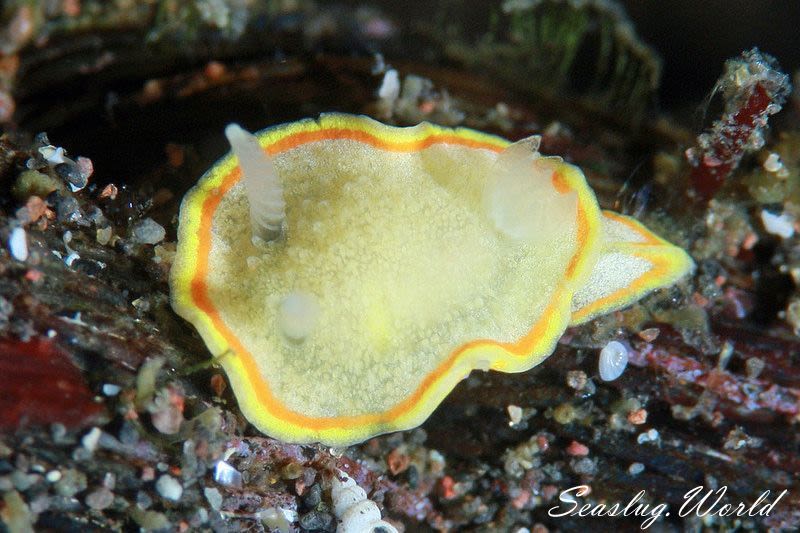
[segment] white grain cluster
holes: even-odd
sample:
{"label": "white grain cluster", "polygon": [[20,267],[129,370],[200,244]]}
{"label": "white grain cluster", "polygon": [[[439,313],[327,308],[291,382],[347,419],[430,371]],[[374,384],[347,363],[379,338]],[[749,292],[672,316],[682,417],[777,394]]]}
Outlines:
{"label": "white grain cluster", "polygon": [[397,529],[389,523],[382,520],[380,510],[375,503],[367,498],[366,492],[350,477],[343,471],[339,470],[332,480],[331,495],[333,501],[334,513],[338,520],[337,533],[397,533]]}
{"label": "white grain cluster", "polygon": [[249,200],[251,221],[253,229],[253,236],[266,240],[273,240],[279,235],[285,216],[285,203],[283,195],[283,188],[272,162],[262,149],[257,138],[236,124],[230,124],[225,128],[225,133],[234,153],[238,159],[242,174],[242,180]]}

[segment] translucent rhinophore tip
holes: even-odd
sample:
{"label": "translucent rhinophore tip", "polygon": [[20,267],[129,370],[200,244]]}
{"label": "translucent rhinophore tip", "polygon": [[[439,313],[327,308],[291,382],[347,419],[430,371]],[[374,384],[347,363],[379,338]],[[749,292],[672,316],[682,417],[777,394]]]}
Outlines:
{"label": "translucent rhinophore tip", "polygon": [[239,125],[235,123],[229,123],[225,128],[224,132],[226,137],[231,145],[234,146],[237,142],[239,142],[254,136],[245,130]]}

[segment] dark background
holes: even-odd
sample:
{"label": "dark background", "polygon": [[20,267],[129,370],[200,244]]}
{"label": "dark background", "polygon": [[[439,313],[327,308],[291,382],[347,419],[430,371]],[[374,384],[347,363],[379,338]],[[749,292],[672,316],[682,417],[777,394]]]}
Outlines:
{"label": "dark background", "polygon": [[660,96],[662,106],[666,108],[683,107],[683,102],[700,100],[706,95],[720,74],[724,60],[754,46],[776,57],[784,71],[793,76],[800,66],[800,2],[793,0],[623,0],[623,5],[642,39],[658,51],[662,58],[664,66]]}
{"label": "dark background", "polygon": [[[592,0],[599,3],[605,1],[621,5],[633,23],[637,33],[643,41],[653,47],[663,59],[663,72],[660,99],[662,110],[684,112],[691,106],[696,106],[710,90],[722,71],[724,61],[754,47],[775,57],[784,71],[792,76],[800,67],[800,0]],[[445,25],[452,23],[464,28],[471,28],[476,39],[487,31],[489,15],[501,8],[503,0],[374,0],[368,3],[360,0],[342,0],[352,6],[375,5],[401,23],[424,18],[426,13],[434,14],[438,7],[446,6],[448,18],[441,22]]]}

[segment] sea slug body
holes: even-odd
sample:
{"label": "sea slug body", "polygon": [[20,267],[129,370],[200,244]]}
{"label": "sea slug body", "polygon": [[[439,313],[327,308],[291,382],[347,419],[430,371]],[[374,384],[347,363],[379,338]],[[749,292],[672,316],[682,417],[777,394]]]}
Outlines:
{"label": "sea slug body", "polygon": [[390,127],[362,116],[330,114],[278,126],[251,135],[235,125],[226,129],[234,150],[211,168],[184,199],[180,212],[177,255],[170,274],[172,308],[195,326],[229,378],[243,413],[260,431],[287,441],[347,445],[379,434],[418,426],[464,376],[475,368],[521,373],[545,360],[566,328],[632,303],[654,289],[670,285],[694,268],[690,257],[631,218],[600,209],[580,169],[557,158],[540,156],[536,137],[515,142],[465,128],[450,129],[426,123],[408,128]]}

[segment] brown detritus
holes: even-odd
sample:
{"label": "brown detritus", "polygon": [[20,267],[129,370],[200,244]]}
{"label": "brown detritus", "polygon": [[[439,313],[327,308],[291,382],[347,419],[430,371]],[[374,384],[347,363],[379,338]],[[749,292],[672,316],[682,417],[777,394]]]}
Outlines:
{"label": "brown detritus", "polygon": [[389,471],[394,475],[399,474],[407,470],[410,464],[410,457],[399,448],[396,448],[387,455],[386,460]]}
{"label": "brown detritus", "polygon": [[710,131],[699,136],[696,146],[687,150],[686,156],[692,169],[690,174],[691,190],[704,206],[724,184],[729,175],[737,168],[743,156],[762,147],[768,118],[779,111],[791,90],[788,76],[779,70],[774,58],[753,49],[726,63],[724,73],[715,86],[714,93],[721,92],[725,102],[725,109],[720,119],[715,121]]}
{"label": "brown detritus", "polygon": [[212,389],[214,393],[217,397],[222,397],[223,394],[227,387],[227,383],[225,379],[221,374],[216,373],[211,376],[210,383]]}
{"label": "brown detritus", "polygon": [[660,332],[659,328],[647,328],[636,333],[641,339],[647,342],[652,342],[656,340]]}
{"label": "brown detritus", "polygon": [[111,200],[115,200],[118,193],[118,189],[112,182],[106,185],[98,196],[98,198],[103,199],[107,198]]}

